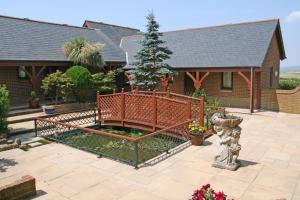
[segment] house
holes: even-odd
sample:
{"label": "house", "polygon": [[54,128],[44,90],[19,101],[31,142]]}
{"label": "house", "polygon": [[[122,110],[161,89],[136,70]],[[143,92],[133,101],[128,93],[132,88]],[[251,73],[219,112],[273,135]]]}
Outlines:
{"label": "house", "polygon": [[[264,91],[276,90],[279,78],[280,66],[280,61],[286,58],[281,32],[279,19],[269,20],[226,25],[164,32],[162,38],[173,53],[170,59],[166,61],[178,72],[178,76],[173,77],[172,91],[184,94],[190,94],[197,88],[205,88],[208,96],[219,98],[222,104],[226,106],[250,108],[252,110],[256,108],[268,109],[267,102],[271,99],[265,98]],[[139,42],[144,38],[138,29],[85,20],[83,27],[72,26],[4,16],[0,16],[0,84],[6,84],[11,92],[11,99],[13,104],[19,104],[30,92],[33,86],[38,87],[42,78],[49,73],[57,69],[64,70],[73,64],[63,56],[62,47],[64,43],[76,37],[81,36],[93,42],[100,42],[106,45],[102,53],[108,68],[124,67],[124,69],[130,69],[136,53],[141,47]],[[25,67],[29,73],[25,73],[19,69]]]}
{"label": "house", "polygon": [[[92,42],[97,42],[105,44],[102,54],[108,68],[116,68],[125,65],[125,53],[109,37],[100,30],[83,27],[71,26],[63,24],[59,24],[12,17],[0,16],[0,84],[6,84],[10,92],[11,102],[12,106],[26,104],[31,91],[34,90],[42,94],[40,89],[41,81],[46,75],[57,70],[64,71],[73,64],[64,56],[62,48],[65,43],[77,37],[83,37]],[[25,73],[23,69],[27,70]]]}
{"label": "house", "polygon": [[[286,58],[281,32],[279,19],[260,21],[201,28],[189,29],[164,32],[162,38],[173,53],[170,58],[166,62],[178,71],[179,75],[174,77],[174,82],[170,89],[175,92],[185,94],[192,94],[195,89],[201,88],[205,89],[208,97],[220,99],[221,105],[235,107],[248,108],[252,111],[259,108],[270,109],[268,101],[273,100],[264,94],[276,89],[279,81],[280,61]],[[129,69],[133,67],[129,65],[135,61],[134,56],[141,47],[139,42],[144,38],[140,35],[123,37],[120,47],[126,52],[127,64],[124,68]]]}

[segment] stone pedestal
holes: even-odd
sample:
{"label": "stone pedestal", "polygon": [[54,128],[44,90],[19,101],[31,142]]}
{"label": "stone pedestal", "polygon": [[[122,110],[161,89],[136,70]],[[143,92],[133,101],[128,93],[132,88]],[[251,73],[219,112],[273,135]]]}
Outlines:
{"label": "stone pedestal", "polygon": [[211,122],[214,126],[213,127],[217,134],[219,138],[218,146],[219,150],[219,155],[215,156],[214,161],[212,165],[214,167],[231,170],[233,171],[237,169],[240,165],[240,163],[237,159],[239,155],[239,151],[241,150],[241,145],[238,143],[240,138],[241,130],[239,126],[243,119],[240,117],[229,115],[227,116],[223,114],[219,113],[215,113],[211,118]]}

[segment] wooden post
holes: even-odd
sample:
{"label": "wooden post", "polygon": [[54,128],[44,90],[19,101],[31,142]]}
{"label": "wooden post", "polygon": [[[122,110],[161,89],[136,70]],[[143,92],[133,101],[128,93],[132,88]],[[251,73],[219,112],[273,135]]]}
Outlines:
{"label": "wooden post", "polygon": [[191,101],[187,101],[187,120],[190,120],[192,118],[191,113]]}
{"label": "wooden post", "polygon": [[166,94],[167,98],[170,98],[170,88],[167,88],[167,90]]}
{"label": "wooden post", "polygon": [[98,122],[101,126],[101,112],[100,97],[100,93],[101,92],[97,91],[97,96],[96,94],[97,102],[98,116]]}
{"label": "wooden post", "polygon": [[200,126],[204,127],[204,97],[202,97],[204,96],[200,97],[200,105],[199,110],[200,108],[199,113],[200,116],[199,117],[199,122]]}
{"label": "wooden post", "polygon": [[32,85],[32,89],[33,91],[37,91],[37,80],[36,67],[34,66],[32,66],[32,70],[30,80]]}
{"label": "wooden post", "polygon": [[156,129],[157,121],[157,98],[154,90],[153,92],[153,131],[157,130]]}
{"label": "wooden post", "polygon": [[254,102],[253,104],[254,100],[254,76],[255,76],[254,72],[254,68],[252,66],[251,68],[251,73],[250,88],[250,113],[253,113],[254,107]]}
{"label": "wooden post", "polygon": [[121,116],[122,126],[124,126],[125,112],[125,99],[124,88],[122,88],[121,95]]}
{"label": "wooden post", "polygon": [[256,88],[255,93],[254,108],[259,109],[260,109],[261,103],[261,72],[256,72],[255,75]]}

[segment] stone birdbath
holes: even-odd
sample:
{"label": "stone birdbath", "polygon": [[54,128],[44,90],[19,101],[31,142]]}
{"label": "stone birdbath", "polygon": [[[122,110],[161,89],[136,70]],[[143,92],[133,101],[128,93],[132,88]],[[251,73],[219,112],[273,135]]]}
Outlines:
{"label": "stone birdbath", "polygon": [[234,171],[240,166],[240,162],[237,159],[239,155],[239,151],[241,150],[241,146],[239,142],[241,131],[239,124],[244,120],[240,117],[231,115],[227,115],[219,113],[215,113],[211,118],[211,122],[216,133],[219,139],[218,145],[219,151],[218,155],[214,159],[212,166],[215,167]]}

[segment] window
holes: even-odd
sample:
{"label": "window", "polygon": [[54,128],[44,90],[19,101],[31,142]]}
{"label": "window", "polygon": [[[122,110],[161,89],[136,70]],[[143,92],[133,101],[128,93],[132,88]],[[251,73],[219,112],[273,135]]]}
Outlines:
{"label": "window", "polygon": [[222,77],[221,84],[221,89],[228,90],[232,90],[233,80],[232,72],[222,72],[221,79]]}
{"label": "window", "polygon": [[274,75],[273,71],[273,67],[271,67],[270,70],[270,75],[269,73],[270,79],[269,78],[270,82],[269,85],[271,89],[273,85],[273,73]]}
{"label": "window", "polygon": [[25,69],[25,66],[21,66],[19,67],[18,68],[18,73],[17,71],[18,75],[18,78],[23,79],[27,78],[27,76],[24,70],[22,69]]}

